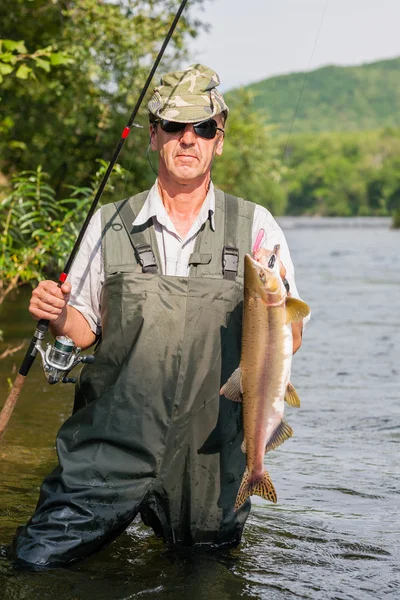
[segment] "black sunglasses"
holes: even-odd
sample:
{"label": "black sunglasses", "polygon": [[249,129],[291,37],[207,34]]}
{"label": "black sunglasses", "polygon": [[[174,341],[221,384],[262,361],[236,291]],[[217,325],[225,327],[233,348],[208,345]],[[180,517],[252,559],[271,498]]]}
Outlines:
{"label": "black sunglasses", "polygon": [[[224,135],[224,129],[217,126],[217,122],[213,119],[209,119],[199,123],[193,123],[193,128],[196,134],[201,137],[207,139],[213,139],[215,136],[217,131],[221,131]],[[175,122],[167,120],[159,120],[154,123],[159,123],[162,130],[168,133],[177,133],[183,131],[188,124],[188,123]]]}

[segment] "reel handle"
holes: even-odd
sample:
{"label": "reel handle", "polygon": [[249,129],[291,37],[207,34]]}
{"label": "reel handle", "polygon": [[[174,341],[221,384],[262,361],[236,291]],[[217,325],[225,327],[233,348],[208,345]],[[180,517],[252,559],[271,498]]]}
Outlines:
{"label": "reel handle", "polygon": [[80,362],[87,364],[93,364],[95,361],[95,356],[93,355],[86,355],[82,357],[81,356]]}

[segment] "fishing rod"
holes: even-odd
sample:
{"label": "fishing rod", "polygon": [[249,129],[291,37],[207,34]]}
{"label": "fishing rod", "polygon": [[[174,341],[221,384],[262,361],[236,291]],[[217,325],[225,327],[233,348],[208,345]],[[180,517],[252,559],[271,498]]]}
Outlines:
{"label": "fishing rod", "polygon": [[[41,357],[46,378],[51,385],[60,381],[64,383],[74,383],[76,379],[67,377],[70,371],[80,363],[91,363],[95,360],[93,356],[79,356],[81,348],[77,347],[71,339],[65,336],[60,336],[56,338],[54,345],[48,344],[46,351],[42,347],[42,342],[49,328],[49,320],[41,319],[38,323],[34,334],[8,397],[0,414],[0,440],[2,436],[10,418],[30,369],[38,353]],[[60,288],[66,280],[87,228],[93,215],[124,144],[132,128],[141,126],[134,122],[141,105],[155,73],[178,22],[187,3],[187,0],[182,1],[151,69],[127,124],[123,130],[120,139],[99,186],[86,218],[79,233],[64,269],[59,278],[58,284]]]}

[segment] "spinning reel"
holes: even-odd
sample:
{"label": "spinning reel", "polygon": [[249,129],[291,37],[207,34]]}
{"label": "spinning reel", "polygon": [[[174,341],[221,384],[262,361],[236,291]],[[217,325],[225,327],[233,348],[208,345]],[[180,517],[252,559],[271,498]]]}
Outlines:
{"label": "spinning reel", "polygon": [[74,367],[81,363],[92,364],[96,358],[92,355],[79,356],[81,348],[77,347],[69,337],[65,336],[57,336],[53,345],[48,342],[46,351],[41,346],[42,339],[37,339],[35,348],[41,356],[44,372],[47,379],[50,384],[54,384],[60,381],[63,383],[76,383],[76,378],[66,377]]}

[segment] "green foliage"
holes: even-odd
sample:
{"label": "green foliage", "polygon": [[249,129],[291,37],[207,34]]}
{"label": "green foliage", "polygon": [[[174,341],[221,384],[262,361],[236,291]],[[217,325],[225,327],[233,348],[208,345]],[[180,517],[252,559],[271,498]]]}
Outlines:
{"label": "green foliage", "polygon": [[[45,165],[58,196],[63,193],[63,186],[80,182],[89,182],[96,159],[109,159],[157,54],[177,9],[177,3],[170,0],[104,0],[72,0],[68,2],[57,0],[3,0],[0,4],[0,18],[3,41],[0,59],[3,71],[3,80],[0,86],[2,113],[0,120],[0,170],[7,174],[34,168],[39,164]],[[200,24],[189,17],[194,4],[201,4],[204,0],[195,0],[188,5],[171,41],[161,69],[165,69],[182,59],[186,52],[188,39],[196,35]],[[132,162],[132,192],[148,185],[149,173],[144,159]],[[135,130],[126,144],[128,148],[147,148],[148,132]],[[146,123],[145,104],[138,121]],[[125,151],[123,159],[128,167],[130,159]]]}
{"label": "green foliage", "polygon": [[37,80],[35,68],[42,69],[49,74],[52,66],[70,63],[74,61],[67,54],[63,54],[55,51],[53,46],[41,49],[37,49],[34,53],[29,54],[23,40],[17,41],[5,39],[0,39],[0,82],[1,84],[5,76],[14,73],[17,79],[32,79]]}
{"label": "green foliage", "polygon": [[[137,99],[177,9],[177,2],[169,0],[106,0],[102,2],[95,0],[3,0],[0,4],[1,39],[0,44],[0,99],[2,106],[0,121],[0,180],[3,185],[11,180],[0,202],[0,304],[12,289],[26,282],[33,284],[44,277],[53,277],[61,271],[72,248],[90,201]],[[148,142],[146,100],[137,120],[145,125],[142,130],[134,128],[125,146],[124,156],[129,172],[118,166],[117,190],[108,186],[104,193],[122,197],[128,185],[130,195],[148,186],[155,179],[147,164],[145,152]],[[190,17],[190,9],[204,0],[193,0],[182,16],[160,67],[162,71],[178,64],[185,55],[189,37],[195,37],[202,24]],[[101,165],[96,174],[96,163]],[[40,167],[45,164],[46,174]]]}
{"label": "green foliage", "polygon": [[249,92],[242,90],[236,94],[230,103],[230,114],[226,124],[226,135],[222,157],[216,157],[213,166],[213,179],[216,184],[225,191],[263,205],[275,214],[284,214],[286,202],[285,189],[279,185],[283,170],[276,143],[271,137],[272,126],[268,126],[261,122],[251,107],[253,98]]}
{"label": "green foliage", "polygon": [[[57,201],[55,191],[48,182],[50,177],[39,166],[36,171],[23,172],[13,178],[11,189],[0,203],[0,222],[2,226],[0,233],[0,304],[13,289],[25,283],[34,284],[42,279],[50,277],[55,278],[62,270],[69,256],[82,224],[82,216],[87,213],[107,164],[102,162],[90,186],[82,187],[70,186],[70,196]],[[118,177],[124,177],[124,171],[117,165],[115,171]]]}
{"label": "green foliage", "polygon": [[[332,216],[372,215],[385,216],[400,208],[400,130],[387,129],[370,132],[338,133],[325,133],[314,135],[298,135],[292,136],[287,147],[285,160],[288,168],[282,181],[288,196],[287,210],[288,214],[314,214]],[[285,138],[279,141],[282,148],[287,144]]]}
{"label": "green foliage", "polygon": [[[270,207],[276,214],[286,212],[294,215],[307,214],[351,216],[356,215],[388,215],[400,209],[400,118],[397,108],[400,98],[400,58],[356,67],[328,67],[308,73],[300,104],[296,107],[305,78],[304,72],[272,78],[226,94],[227,102],[232,108],[232,129],[228,126],[225,155],[219,164],[221,185],[225,177],[230,189]],[[275,172],[279,172],[277,184],[270,185]],[[263,124],[276,123],[265,131]],[[239,100],[247,97],[244,107]]]}
{"label": "green foliage", "polygon": [[[283,133],[289,132],[295,113],[294,133],[325,131],[345,131],[368,130],[391,126],[400,127],[400,115],[398,109],[400,102],[400,57],[355,67],[345,67],[329,66],[307,73],[295,73],[270,78],[250,85],[246,88],[254,94],[254,108],[262,119],[276,123],[279,127],[278,132]],[[234,95],[236,90],[229,94]]]}

